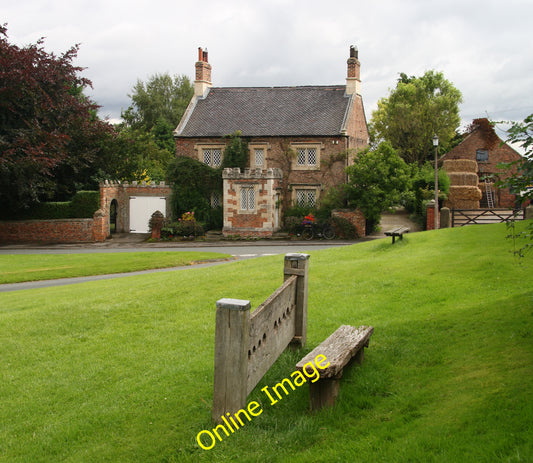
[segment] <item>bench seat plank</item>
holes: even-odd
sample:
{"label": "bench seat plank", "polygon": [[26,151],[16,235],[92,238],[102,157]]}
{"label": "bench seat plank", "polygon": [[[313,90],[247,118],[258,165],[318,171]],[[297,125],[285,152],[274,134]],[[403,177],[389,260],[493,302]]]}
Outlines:
{"label": "bench seat plank", "polygon": [[386,236],[390,236],[392,237],[392,241],[393,245],[395,242],[395,238],[398,237],[402,240],[403,240],[403,233],[407,233],[411,230],[410,229],[406,227],[399,227],[386,231],[385,234]]}
{"label": "bench seat plank", "polygon": [[[342,325],[337,330],[318,346],[295,365],[298,370],[303,371],[304,365],[309,362],[313,362],[317,355],[324,355],[330,364],[326,369],[317,369],[320,373],[320,379],[337,377],[342,370],[358,352],[368,345],[369,339],[373,332],[373,327],[362,326],[358,328],[347,325]],[[309,374],[313,374],[312,370],[308,370]]]}
{"label": "bench seat plank", "polygon": [[409,228],[405,227],[398,227],[400,228],[395,228],[387,231],[386,230],[385,235],[390,236],[394,236],[394,235],[398,236],[409,232]]}

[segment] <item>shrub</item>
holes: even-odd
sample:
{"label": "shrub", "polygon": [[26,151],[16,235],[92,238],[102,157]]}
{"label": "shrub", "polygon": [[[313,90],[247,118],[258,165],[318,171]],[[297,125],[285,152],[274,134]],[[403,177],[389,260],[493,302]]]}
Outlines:
{"label": "shrub", "polygon": [[167,179],[172,185],[171,207],[173,217],[179,217],[184,213],[188,211],[194,211],[197,219],[208,226],[208,228],[214,228],[213,224],[222,224],[222,208],[212,208],[211,201],[212,194],[218,193],[222,193],[222,178],[220,169],[214,169],[199,161],[191,158],[180,156],[175,159],[169,166],[167,174]]}
{"label": "shrub", "polygon": [[177,222],[169,223],[164,223],[161,231],[161,235],[163,239],[182,238],[186,238],[202,236],[205,234],[204,228],[196,220],[194,212],[185,212]]}
{"label": "shrub", "polygon": [[99,191],[78,191],[70,201],[70,218],[92,218],[95,212],[99,209],[100,205],[100,196]]}
{"label": "shrub", "polygon": [[44,202],[38,203],[28,209],[20,211],[15,215],[10,215],[2,216],[3,219],[20,220],[46,220],[76,218],[92,218],[94,214],[99,208],[100,196],[98,191],[78,191],[70,201],[62,202]]}
{"label": "shrub", "polygon": [[291,234],[296,234],[294,235],[301,233],[302,227],[302,217],[296,216],[285,216],[284,219],[283,230]]}

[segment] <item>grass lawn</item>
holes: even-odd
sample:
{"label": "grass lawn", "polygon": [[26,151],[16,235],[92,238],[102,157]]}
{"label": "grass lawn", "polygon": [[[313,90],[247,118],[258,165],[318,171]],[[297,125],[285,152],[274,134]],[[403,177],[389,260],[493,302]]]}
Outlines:
{"label": "grass lawn", "polygon": [[130,272],[151,269],[184,266],[207,261],[229,259],[231,255],[209,252],[136,252],[138,253],[52,254],[0,255],[0,284],[84,276]]}
{"label": "grass lawn", "polygon": [[[250,299],[254,308],[282,283],[283,256],[264,257],[207,268],[132,277],[67,286],[0,294],[0,462],[198,462],[225,461],[254,462],[533,462],[533,292],[531,281],[533,258],[531,254],[519,264],[509,251],[512,247],[504,225],[485,225],[410,234],[392,246],[390,238],[310,253],[308,344],[299,352],[285,352],[247,399],[260,401],[264,412],[208,451],[197,446],[196,434],[214,428],[210,420],[212,396],[215,312],[215,302],[222,297]],[[336,407],[310,414],[306,384],[271,407],[259,389],[288,377],[300,358],[342,324],[372,325],[376,328],[362,365],[345,370]]]}

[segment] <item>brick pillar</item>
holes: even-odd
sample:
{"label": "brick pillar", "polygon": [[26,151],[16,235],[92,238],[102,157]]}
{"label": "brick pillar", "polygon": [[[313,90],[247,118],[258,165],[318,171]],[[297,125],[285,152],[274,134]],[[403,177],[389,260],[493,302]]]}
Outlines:
{"label": "brick pillar", "polygon": [[434,200],[431,200],[427,205],[426,210],[427,214],[426,223],[426,230],[432,230],[436,227],[434,227],[435,211],[435,204]]}
{"label": "brick pillar", "polygon": [[108,216],[104,210],[100,209],[94,213],[93,218],[93,228],[92,235],[94,241],[100,242],[105,241],[108,235],[109,225],[108,220]]}

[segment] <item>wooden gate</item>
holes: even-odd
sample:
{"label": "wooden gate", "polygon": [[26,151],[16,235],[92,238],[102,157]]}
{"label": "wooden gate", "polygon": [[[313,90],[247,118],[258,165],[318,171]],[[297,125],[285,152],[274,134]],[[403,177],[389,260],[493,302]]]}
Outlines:
{"label": "wooden gate", "polygon": [[521,209],[517,210],[501,209],[452,209],[452,227],[458,227],[475,224],[486,224],[506,222],[513,220],[524,220],[524,211]]}

